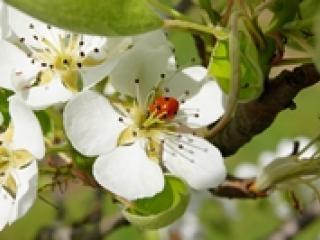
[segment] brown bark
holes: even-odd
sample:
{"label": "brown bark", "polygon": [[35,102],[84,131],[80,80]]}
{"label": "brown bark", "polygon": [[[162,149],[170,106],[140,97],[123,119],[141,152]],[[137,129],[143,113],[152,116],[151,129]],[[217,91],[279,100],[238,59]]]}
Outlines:
{"label": "brown bark", "polygon": [[243,146],[250,141],[253,137],[267,129],[273,122],[280,112],[287,108],[294,108],[295,105],[293,100],[300,91],[319,82],[320,78],[320,75],[313,64],[306,64],[289,71],[285,70],[276,77],[267,82],[264,92],[260,98],[248,103],[239,104],[233,118],[221,132],[215,136],[208,138],[210,142],[219,148],[225,157],[234,154]]}

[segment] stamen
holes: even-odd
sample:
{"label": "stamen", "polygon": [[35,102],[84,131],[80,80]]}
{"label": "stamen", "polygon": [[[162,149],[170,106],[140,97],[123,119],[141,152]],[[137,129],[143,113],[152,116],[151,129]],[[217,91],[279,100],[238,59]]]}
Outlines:
{"label": "stamen", "polygon": [[[173,139],[169,138],[169,141],[174,142],[177,144],[177,143],[179,144],[178,146],[182,145],[183,144],[188,147],[196,149],[201,151],[206,152],[209,150],[206,148],[201,147],[191,143],[195,142],[191,138],[183,137],[184,138],[180,137],[182,138],[177,138],[175,139],[177,142],[174,141]],[[181,149],[180,146],[179,148]],[[186,140],[184,139],[186,138]]]}
{"label": "stamen", "polygon": [[[186,153],[193,154],[194,152],[186,150],[184,146],[181,144],[177,145],[176,142],[173,141],[169,138],[168,138],[164,146],[165,147],[169,148],[172,152],[168,151],[168,148],[166,151],[170,153],[173,156],[177,156],[177,155],[181,157],[181,158],[186,160],[190,162],[190,163],[194,163],[196,161],[185,154]],[[186,151],[184,153],[182,150]]]}
{"label": "stamen", "polygon": [[135,84],[136,92],[136,97],[138,105],[138,106],[144,110],[145,110],[145,107],[142,101],[140,93],[141,93],[140,90],[140,78],[139,80],[138,78],[134,80]]}

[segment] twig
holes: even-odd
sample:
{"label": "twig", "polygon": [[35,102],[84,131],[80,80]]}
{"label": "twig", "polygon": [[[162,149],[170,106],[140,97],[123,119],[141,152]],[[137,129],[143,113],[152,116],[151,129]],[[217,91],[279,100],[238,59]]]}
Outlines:
{"label": "twig", "polygon": [[230,43],[230,60],[232,68],[232,78],[228,98],[228,103],[224,114],[222,117],[209,131],[210,136],[213,137],[223,130],[232,118],[232,116],[237,106],[240,87],[240,62],[239,47],[238,34],[239,36],[238,27],[238,22],[239,12],[234,12],[231,16],[230,22],[231,26],[231,31],[229,43]]}
{"label": "twig", "polygon": [[249,103],[239,104],[232,119],[220,133],[213,137],[209,136],[208,140],[220,149],[224,156],[229,156],[235,153],[243,146],[250,141],[253,137],[267,129],[273,122],[279,113],[291,106],[292,106],[293,100],[300,91],[319,82],[320,78],[320,75],[313,64],[307,64],[297,67],[292,71],[283,71],[274,79],[267,82],[264,92],[260,98],[250,102]]}
{"label": "twig", "polygon": [[257,192],[255,191],[250,187],[254,184],[255,180],[254,178],[250,179],[243,179],[234,177],[229,175],[225,181],[224,183],[223,183],[218,187],[214,189],[210,189],[211,194],[215,195],[215,196],[227,198],[232,199],[254,199],[266,197],[268,196],[268,192]]}
{"label": "twig", "polygon": [[313,205],[303,212],[300,216],[290,219],[268,237],[265,239],[272,240],[288,240],[293,239],[296,235],[304,230],[318,219],[319,219],[320,215],[320,207],[318,203],[314,203]]}
{"label": "twig", "polygon": [[129,223],[123,216],[121,213],[118,213],[113,216],[108,218],[104,218],[100,223],[100,230],[102,234],[104,237],[108,235],[117,229],[124,226],[128,225]]}

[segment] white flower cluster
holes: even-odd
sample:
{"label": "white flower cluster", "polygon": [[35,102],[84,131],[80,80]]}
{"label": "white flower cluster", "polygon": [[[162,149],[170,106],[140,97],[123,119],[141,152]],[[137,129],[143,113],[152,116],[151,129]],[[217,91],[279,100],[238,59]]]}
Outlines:
{"label": "white flower cluster", "polygon": [[[223,114],[222,93],[216,83],[206,78],[207,70],[200,66],[194,66],[183,69],[177,69],[170,43],[161,30],[131,37],[108,38],[67,32],[34,19],[0,2],[1,13],[0,68],[0,87],[13,91],[14,95],[9,98],[11,123],[6,131],[0,135],[0,229],[24,215],[31,206],[35,198],[37,190],[37,166],[36,159],[42,159],[45,153],[42,132],[33,110],[40,110],[59,104],[65,105],[63,115],[65,131],[73,147],[83,155],[97,157],[93,167],[93,174],[97,182],[107,190],[129,201],[153,196],[164,189],[164,173],[169,172],[183,179],[194,189],[204,189],[218,186],[225,178],[226,173],[222,155],[217,148],[195,133],[195,129],[213,123]],[[95,90],[95,85],[104,79],[108,80],[105,90],[101,93]]]}

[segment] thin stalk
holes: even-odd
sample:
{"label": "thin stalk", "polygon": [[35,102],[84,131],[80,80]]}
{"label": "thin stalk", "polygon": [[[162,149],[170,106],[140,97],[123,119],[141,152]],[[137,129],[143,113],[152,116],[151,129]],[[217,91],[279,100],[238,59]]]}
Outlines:
{"label": "thin stalk", "polygon": [[230,34],[223,29],[224,28],[216,27],[211,27],[199,24],[192,22],[180,20],[174,20],[166,19],[168,20],[164,20],[164,26],[165,28],[174,29],[178,29],[190,31],[200,32],[212,35],[216,37],[218,39],[227,39],[229,35]]}
{"label": "thin stalk", "polygon": [[157,0],[148,0],[149,3],[156,8],[170,16],[175,19],[186,20],[188,20],[188,18],[184,15],[178,11],[174,9],[173,9],[166,5],[162,3]]}
{"label": "thin stalk", "polygon": [[59,145],[47,146],[46,150],[46,154],[53,154],[61,152],[69,152],[71,149],[70,145],[67,143]]}
{"label": "thin stalk", "polygon": [[275,66],[283,66],[292,65],[301,64],[312,63],[313,61],[313,59],[308,57],[304,57],[306,58],[286,58],[281,60],[274,65]]}
{"label": "thin stalk", "polygon": [[231,18],[231,30],[229,50],[230,54],[230,60],[232,68],[232,79],[229,94],[228,103],[225,112],[223,116],[215,126],[208,132],[211,137],[219,133],[230,121],[235,110],[237,106],[240,86],[240,61],[239,44],[238,37],[239,39],[238,23],[239,11],[232,13]]}

